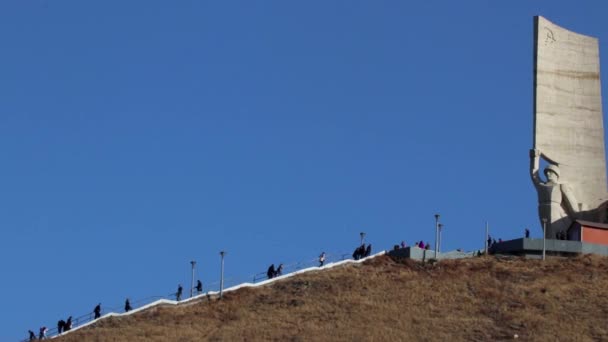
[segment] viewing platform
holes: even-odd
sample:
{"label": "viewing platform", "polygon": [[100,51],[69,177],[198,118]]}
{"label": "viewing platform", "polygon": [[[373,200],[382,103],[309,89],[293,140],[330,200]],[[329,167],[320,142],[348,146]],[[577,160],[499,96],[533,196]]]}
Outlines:
{"label": "viewing platform", "polygon": [[[499,255],[522,256],[528,258],[542,258],[543,246],[543,238],[519,238],[516,239],[498,242],[489,247],[489,253],[492,255]],[[608,246],[604,245],[577,241],[568,240],[546,239],[546,255],[551,256],[574,256],[582,254],[594,254],[608,256]],[[434,249],[423,249],[416,247],[406,247],[389,251],[388,254],[392,257],[403,258],[407,258],[420,261],[427,261],[433,259],[439,260],[464,258],[476,256],[479,251],[461,252],[463,251],[438,252],[436,258]],[[480,249],[480,253],[484,253],[484,249]]]}

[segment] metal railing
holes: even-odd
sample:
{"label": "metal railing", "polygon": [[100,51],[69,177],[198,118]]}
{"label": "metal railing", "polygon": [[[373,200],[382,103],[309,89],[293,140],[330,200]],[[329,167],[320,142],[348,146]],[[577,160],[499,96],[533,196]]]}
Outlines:
{"label": "metal railing", "polygon": [[[290,264],[283,265],[282,275],[292,273],[306,268],[315,267],[315,266],[320,267],[320,262],[318,257],[314,259],[310,259],[306,261],[302,261]],[[325,258],[324,265],[335,262],[340,261],[347,259],[351,255],[347,253],[329,254],[326,253]],[[260,281],[270,279],[268,276],[267,271],[256,273],[253,277],[253,283],[256,283]]]}
{"label": "metal railing", "polygon": [[[282,275],[286,275],[306,268],[315,267],[319,267],[320,263],[318,258],[316,258],[283,265]],[[234,277],[224,278],[225,288],[249,282],[252,278],[255,283],[268,279],[266,271],[245,277]],[[175,299],[177,292],[173,292],[163,296],[150,296],[136,300],[131,302],[132,311],[161,299]],[[95,320],[93,311],[87,313],[72,319],[72,323],[71,330]],[[351,257],[351,253],[338,253],[332,254],[326,253],[325,258],[324,265],[348,259]],[[207,294],[219,291],[220,281],[216,281],[205,286],[207,290],[200,293],[196,293],[196,295]],[[117,306],[111,307],[102,307],[101,313],[102,319],[104,315],[111,313],[118,313],[124,311],[124,307]],[[58,327],[54,325],[52,328],[48,328],[46,335],[47,339],[59,336],[58,331]],[[24,342],[30,341],[29,337],[19,341]],[[188,298],[182,297],[182,301]]]}

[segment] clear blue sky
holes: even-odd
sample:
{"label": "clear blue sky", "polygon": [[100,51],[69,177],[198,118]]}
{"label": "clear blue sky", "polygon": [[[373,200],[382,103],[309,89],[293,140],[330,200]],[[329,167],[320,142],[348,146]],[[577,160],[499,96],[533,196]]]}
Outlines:
{"label": "clear blue sky", "polygon": [[[434,213],[443,215],[445,249],[482,247],[485,221],[489,220],[493,236],[505,238],[519,237],[527,226],[540,237],[535,193],[528,174],[528,150],[532,144],[532,68],[533,16],[539,14],[566,28],[600,38],[601,64],[608,69],[608,4],[604,1],[147,1],[7,0],[0,2],[0,207],[1,323],[0,340],[14,340],[65,317],[90,312],[95,305],[121,306],[126,296],[135,299],[174,291],[178,282],[189,284],[191,259],[199,261],[197,275],[206,284],[219,279],[219,250],[226,249],[226,276],[243,277],[265,270],[268,264],[312,259],[322,252],[352,251],[364,230],[375,251],[403,241],[434,241]],[[608,94],[604,75],[604,109]]]}

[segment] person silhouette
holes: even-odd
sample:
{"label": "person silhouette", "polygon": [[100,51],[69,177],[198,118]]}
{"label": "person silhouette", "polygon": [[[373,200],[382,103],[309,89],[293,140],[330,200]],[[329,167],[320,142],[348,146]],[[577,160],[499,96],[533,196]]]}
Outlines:
{"label": "person silhouette", "polygon": [[268,269],[267,272],[267,276],[269,280],[275,276],[275,269],[274,264],[271,264]]}
{"label": "person silhouette", "polygon": [[47,331],[48,330],[46,326],[44,326],[40,328],[39,333],[39,340],[41,340],[46,339],[46,335]]}
{"label": "person silhouette", "polygon": [[66,323],[64,320],[59,320],[57,324],[57,334],[60,335],[64,330]]}
{"label": "person silhouette", "polygon": [[72,329],[72,316],[69,316],[65,323],[64,328],[64,332],[68,331]]}
{"label": "person silhouette", "polygon": [[97,319],[101,317],[101,304],[99,303],[94,309],[94,319]]}
{"label": "person silhouette", "polygon": [[181,297],[183,292],[183,288],[181,284],[178,284],[178,288],[176,294],[176,300],[179,301],[181,300]]}

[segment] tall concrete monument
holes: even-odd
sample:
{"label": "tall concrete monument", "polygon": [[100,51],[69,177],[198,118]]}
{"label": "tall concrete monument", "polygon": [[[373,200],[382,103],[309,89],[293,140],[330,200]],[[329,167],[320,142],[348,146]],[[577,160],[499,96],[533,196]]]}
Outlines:
{"label": "tall concrete monument", "polygon": [[[607,192],[606,165],[600,79],[599,44],[596,38],[575,33],[554,24],[542,17],[534,17],[534,147],[530,152],[530,170],[533,182],[538,192],[540,220],[547,219],[547,237],[555,238],[556,233],[567,230],[575,219],[579,219],[596,222],[606,222]],[[546,178],[544,182],[539,174],[540,158],[547,162],[548,166],[544,171]]]}

